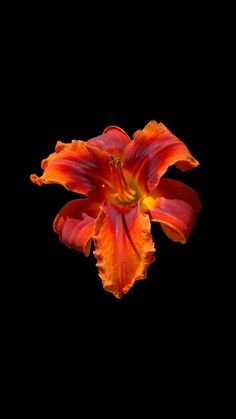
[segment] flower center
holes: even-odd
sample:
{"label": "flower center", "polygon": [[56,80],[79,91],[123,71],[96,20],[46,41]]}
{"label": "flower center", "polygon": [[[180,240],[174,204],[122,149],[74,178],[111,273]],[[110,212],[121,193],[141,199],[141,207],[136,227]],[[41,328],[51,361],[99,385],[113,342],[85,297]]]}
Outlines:
{"label": "flower center", "polygon": [[122,170],[122,167],[121,162],[119,158],[114,158],[112,155],[109,162],[109,165],[111,173],[111,179],[113,187],[113,189],[112,194],[111,192],[113,202],[117,204],[118,205],[129,205],[134,203],[137,199],[136,195],[136,191],[130,187],[126,180]]}

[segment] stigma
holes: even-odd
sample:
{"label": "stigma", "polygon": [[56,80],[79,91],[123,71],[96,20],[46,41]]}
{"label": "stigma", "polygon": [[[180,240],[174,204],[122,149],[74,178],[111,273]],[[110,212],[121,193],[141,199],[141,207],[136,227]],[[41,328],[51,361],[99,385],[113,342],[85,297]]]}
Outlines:
{"label": "stigma", "polygon": [[112,156],[110,158],[109,165],[111,173],[111,179],[113,187],[113,190],[112,197],[117,204],[122,205],[128,205],[134,203],[136,200],[136,191],[131,188],[127,182],[123,173],[122,169],[122,165],[120,159]]}

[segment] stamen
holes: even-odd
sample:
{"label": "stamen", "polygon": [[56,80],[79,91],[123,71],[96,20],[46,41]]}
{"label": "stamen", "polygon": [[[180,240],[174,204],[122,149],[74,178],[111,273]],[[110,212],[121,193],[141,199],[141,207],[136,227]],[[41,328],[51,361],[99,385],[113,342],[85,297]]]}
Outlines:
{"label": "stamen", "polygon": [[122,171],[120,159],[118,158],[114,158],[112,155],[109,162],[109,165],[111,172],[112,181],[114,188],[116,192],[114,194],[113,192],[113,197],[118,199],[121,203],[123,202],[130,203],[135,200],[135,197],[136,193],[128,184],[126,180]]}
{"label": "stamen", "polygon": [[136,195],[136,191],[131,188],[128,184],[126,180],[122,171],[121,166],[119,166],[119,173],[124,185],[125,190],[130,194],[135,196]]}
{"label": "stamen", "polygon": [[111,158],[109,162],[109,166],[111,171],[112,181],[112,182],[116,191],[117,189],[119,193],[122,193],[122,189],[120,185],[119,180],[117,176],[117,174],[116,167],[114,167],[114,162],[116,166],[116,162],[113,157],[112,155]]}

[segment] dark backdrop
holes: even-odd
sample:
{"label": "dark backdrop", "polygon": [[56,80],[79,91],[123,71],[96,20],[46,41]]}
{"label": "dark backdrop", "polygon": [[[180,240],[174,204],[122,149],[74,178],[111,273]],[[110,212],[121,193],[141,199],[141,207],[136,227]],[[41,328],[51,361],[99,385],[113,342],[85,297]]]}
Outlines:
{"label": "dark backdrop", "polygon": [[[2,329],[13,336],[33,337],[40,342],[54,341],[70,347],[77,342],[91,342],[96,345],[103,342],[137,342],[152,347],[158,345],[206,344],[210,342],[221,344],[230,339],[231,333],[225,298],[209,263],[212,240],[209,229],[210,211],[210,200],[209,157],[216,140],[209,135],[209,107],[207,92],[201,81],[190,72],[191,64],[196,71],[197,62],[189,63],[180,70],[175,65],[175,73],[154,72],[157,67],[145,68],[145,76],[130,67],[121,65],[110,73],[108,68],[113,68],[117,63],[115,59],[104,66],[105,72],[100,79],[94,66],[84,70],[71,64],[63,73],[64,67],[57,75],[57,68],[44,65],[40,68],[40,61],[24,67],[24,74],[19,71],[16,78],[12,80],[12,93],[7,96],[6,106],[11,110],[7,121],[7,143],[11,166],[9,171],[9,157],[1,163],[7,167],[8,181],[4,183],[7,193],[7,212],[1,224],[6,233],[1,261],[1,285],[0,301]],[[144,127],[152,119],[162,122],[185,143],[201,165],[192,171],[183,173],[172,167],[166,175],[181,180],[197,190],[202,200],[202,208],[193,231],[186,245],[174,243],[165,236],[158,224],[152,222],[152,232],[156,247],[156,262],[149,267],[147,279],[136,283],[127,295],[118,300],[111,294],[104,291],[95,266],[95,259],[92,254],[87,258],[61,244],[52,229],[53,219],[63,205],[76,195],[57,185],[38,187],[30,182],[29,177],[31,173],[41,174],[40,161],[53,151],[57,140],[69,142],[73,139],[85,140],[100,134],[107,125],[118,125],[131,136],[136,130]],[[37,70],[31,74],[32,67]]]}
{"label": "dark backdrop", "polygon": [[[1,283],[1,315],[6,328],[10,325],[18,333],[32,333],[43,337],[61,336],[62,340],[87,339],[98,341],[105,339],[126,340],[134,339],[143,342],[155,344],[167,341],[177,345],[184,341],[190,343],[206,343],[211,340],[221,343],[227,334],[227,329],[222,321],[225,307],[218,294],[217,281],[209,274],[209,180],[208,176],[209,140],[203,133],[204,115],[199,125],[199,115],[187,106],[170,105],[153,107],[148,109],[142,105],[116,108],[97,104],[83,106],[76,103],[60,106],[55,101],[51,108],[45,100],[43,108],[34,112],[27,105],[27,111],[19,123],[20,141],[17,145],[14,168],[14,198],[16,205],[11,207],[13,215],[17,211],[17,220],[13,221],[11,212],[8,216],[8,222],[12,232],[6,243],[7,254],[3,262],[3,275]],[[169,168],[168,176],[183,181],[197,190],[202,200],[202,208],[193,231],[186,245],[174,243],[166,237],[157,223],[152,223],[152,232],[156,247],[156,262],[150,266],[147,279],[136,283],[127,295],[118,300],[111,294],[103,290],[95,265],[96,260],[92,254],[87,258],[61,244],[52,229],[53,219],[62,206],[71,199],[76,198],[74,194],[57,185],[44,186],[40,188],[30,182],[29,177],[31,173],[41,174],[40,161],[53,151],[57,139],[68,143],[73,139],[85,140],[100,134],[105,127],[111,124],[121,126],[131,137],[135,130],[142,128],[152,119],[160,120],[187,145],[192,153],[201,163],[200,167],[190,172],[181,173],[175,168]]]}

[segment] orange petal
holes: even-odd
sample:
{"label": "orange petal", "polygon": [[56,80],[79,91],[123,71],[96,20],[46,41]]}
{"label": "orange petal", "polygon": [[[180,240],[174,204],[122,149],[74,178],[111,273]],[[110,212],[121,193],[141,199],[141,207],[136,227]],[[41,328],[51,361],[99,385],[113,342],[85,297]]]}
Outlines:
{"label": "orange petal", "polygon": [[39,185],[45,184],[58,183],[75,192],[87,195],[96,194],[100,195],[101,200],[106,187],[109,182],[110,175],[109,166],[109,154],[96,148],[87,146],[85,142],[73,140],[70,144],[65,144],[58,142],[55,149],[55,153],[51,154],[48,158],[43,160],[41,166],[44,171],[43,175],[39,177],[36,175],[31,175],[31,181]]}
{"label": "orange petal", "polygon": [[114,126],[109,126],[104,130],[103,134],[87,141],[87,144],[90,146],[96,147],[107,152],[115,157],[121,158],[123,153],[124,148],[131,142],[131,141],[128,135],[121,128]]}
{"label": "orange petal", "polygon": [[195,222],[197,214],[201,207],[199,196],[192,188],[179,181],[164,178],[160,180],[157,189],[143,199],[141,205],[143,211],[149,214],[151,221],[159,221],[166,235],[173,240],[185,243],[190,234]]}
{"label": "orange petal", "polygon": [[127,293],[136,280],[140,280],[146,278],[148,266],[155,260],[153,254],[155,250],[150,231],[150,221],[148,216],[142,213],[138,205],[126,207],[120,207],[106,203],[102,208],[102,210],[97,219],[95,227],[95,233],[93,237],[96,250],[94,253],[98,261],[97,266],[105,289],[113,294],[119,299],[123,293]]}
{"label": "orange petal", "polygon": [[144,193],[147,193],[151,191],[157,186],[161,176],[165,173],[169,166],[175,164],[182,171],[190,169],[199,165],[199,163],[193,158],[185,144],[182,142],[161,123],[157,123],[156,121],[150,121],[141,132],[141,130],[134,133],[134,141],[127,146],[124,152],[124,169],[132,173],[136,180],[140,185]]}
{"label": "orange petal", "polygon": [[91,237],[93,233],[95,221],[98,214],[100,210],[100,203],[93,201],[89,199],[77,199],[67,203],[60,211],[56,217],[53,224],[54,231],[59,235],[59,239],[65,244],[69,247],[81,252],[83,252],[87,256],[89,255],[91,246]]}

